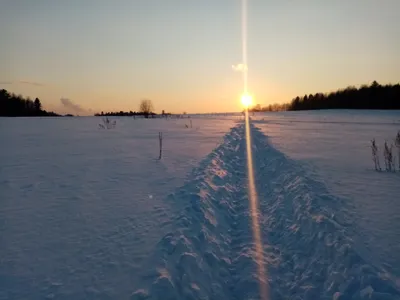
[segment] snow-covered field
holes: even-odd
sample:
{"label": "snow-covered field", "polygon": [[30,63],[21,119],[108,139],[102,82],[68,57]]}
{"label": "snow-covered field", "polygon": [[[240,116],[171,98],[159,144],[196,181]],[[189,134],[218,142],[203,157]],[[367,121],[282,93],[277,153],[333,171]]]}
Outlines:
{"label": "snow-covered field", "polygon": [[[193,129],[185,127],[190,124],[188,119],[170,120],[149,120],[126,118],[111,118],[117,121],[116,128],[108,130],[97,129],[101,118],[0,118],[0,299],[260,299],[259,288],[260,280],[269,286],[269,299],[400,299],[400,173],[375,172],[371,158],[370,139],[376,138],[381,153],[384,140],[393,140],[400,127],[400,112],[367,112],[322,111],[312,112],[260,114],[252,117],[251,126],[253,159],[266,273],[265,279],[258,276],[247,187],[248,183],[245,128],[242,116],[192,116]],[[158,134],[163,131],[163,159],[158,161]]]}

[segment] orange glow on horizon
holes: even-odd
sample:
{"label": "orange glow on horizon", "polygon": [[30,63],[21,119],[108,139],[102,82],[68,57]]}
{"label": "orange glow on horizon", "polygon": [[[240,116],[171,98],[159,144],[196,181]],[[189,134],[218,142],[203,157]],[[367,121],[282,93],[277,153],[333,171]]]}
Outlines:
{"label": "orange glow on horizon", "polygon": [[252,105],[253,101],[253,97],[247,93],[244,93],[241,97],[241,101],[242,105],[246,108],[248,108]]}

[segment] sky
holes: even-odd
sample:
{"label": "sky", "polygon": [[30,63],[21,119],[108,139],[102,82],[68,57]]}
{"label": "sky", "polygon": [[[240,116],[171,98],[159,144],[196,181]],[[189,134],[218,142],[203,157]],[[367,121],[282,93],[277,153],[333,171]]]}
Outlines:
{"label": "sky", "polygon": [[[157,112],[165,111],[175,113],[233,112],[241,110],[240,97],[243,90],[242,74],[231,67],[242,62],[241,0],[71,0],[65,1],[43,0],[0,0],[0,88],[32,98],[39,97],[45,108],[56,112],[88,114],[103,111],[137,111],[141,99],[151,99]],[[248,88],[256,103],[263,105],[288,102],[294,97],[317,92],[327,92],[352,85],[368,84],[375,80],[382,84],[400,82],[400,0],[338,0],[332,1],[310,0],[273,1],[267,0],[248,0],[247,34]]]}

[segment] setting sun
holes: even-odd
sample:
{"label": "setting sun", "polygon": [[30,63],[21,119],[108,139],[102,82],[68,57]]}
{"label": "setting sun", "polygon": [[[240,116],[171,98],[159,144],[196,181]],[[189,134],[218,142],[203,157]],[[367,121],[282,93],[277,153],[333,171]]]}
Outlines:
{"label": "setting sun", "polygon": [[252,105],[253,100],[251,95],[250,95],[246,93],[241,96],[241,102],[244,107],[247,108]]}

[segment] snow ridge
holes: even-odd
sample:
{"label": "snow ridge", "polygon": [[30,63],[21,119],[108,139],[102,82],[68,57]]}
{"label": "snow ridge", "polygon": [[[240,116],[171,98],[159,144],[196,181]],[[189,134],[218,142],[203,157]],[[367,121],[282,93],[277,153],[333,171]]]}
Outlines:
{"label": "snow ridge", "polygon": [[355,225],[351,221],[347,203],[335,195],[331,195],[323,184],[312,179],[302,167],[271,146],[264,134],[254,127],[252,131],[255,150],[253,154],[256,166],[256,183],[259,192],[260,206],[263,215],[261,227],[264,234],[263,238],[270,245],[266,249],[266,254],[273,299],[400,299],[399,287],[395,285],[395,280],[380,266],[374,265],[357,241],[351,240],[348,233]]}
{"label": "snow ridge", "polygon": [[152,264],[157,263],[144,278],[148,285],[147,289],[139,289],[133,295],[132,299],[249,299],[243,292],[254,297],[258,296],[258,282],[252,254],[252,238],[248,213],[246,166],[243,154],[246,148],[244,136],[244,125],[233,127],[231,132],[224,137],[224,143],[209,155],[193,173],[187,183],[173,194],[169,195],[167,200],[173,205],[183,205],[182,212],[176,219],[176,231],[167,234],[158,244],[157,251],[150,260]]}
{"label": "snow ridge", "polygon": [[270,299],[394,299],[400,298],[399,289],[387,273],[358,254],[354,242],[347,237],[346,230],[352,226],[342,211],[345,206],[342,200],[329,194],[323,185],[311,179],[301,167],[271,146],[267,137],[252,125],[252,144],[256,184],[260,203],[260,225],[263,236],[265,262],[269,278],[258,278],[255,258],[247,191],[246,145],[244,124],[240,123],[224,137],[224,142],[209,155],[191,175],[185,185],[166,198],[171,205],[180,207],[181,212],[173,222],[174,230],[163,237],[150,258],[140,284],[132,295],[132,299],[259,299],[259,280],[268,281],[270,286]]}

